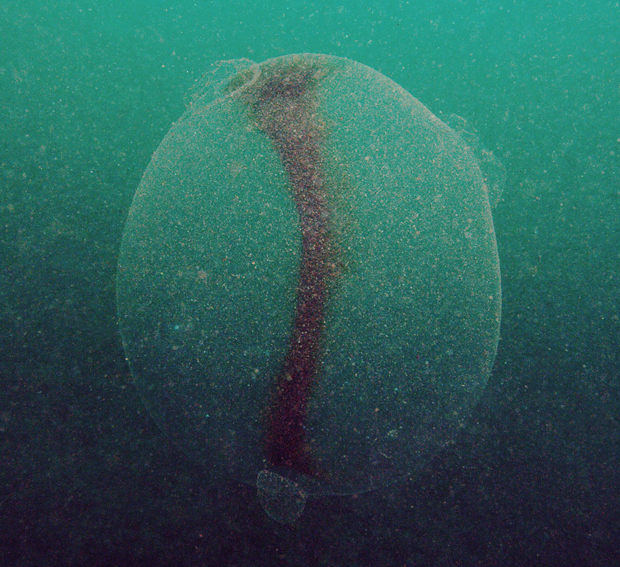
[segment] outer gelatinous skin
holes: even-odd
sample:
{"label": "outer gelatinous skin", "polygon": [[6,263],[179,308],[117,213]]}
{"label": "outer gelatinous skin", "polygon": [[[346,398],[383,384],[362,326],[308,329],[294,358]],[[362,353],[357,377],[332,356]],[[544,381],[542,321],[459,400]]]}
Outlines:
{"label": "outer gelatinous skin", "polygon": [[386,77],[358,63],[325,55],[297,54],[258,63],[232,64],[233,72],[195,102],[169,132],[152,159],[134,199],[123,238],[119,261],[118,292],[119,322],[124,346],[139,390],[155,420],[184,451],[204,467],[206,483],[228,476],[255,485],[279,502],[298,488],[308,495],[351,494],[382,487],[415,473],[446,445],[467,420],[490,375],[499,335],[501,291],[498,259],[486,188],[475,157],[461,139],[418,101]]}
{"label": "outer gelatinous skin", "polygon": [[317,379],[328,289],[334,274],[334,246],[330,236],[327,182],[322,166],[321,149],[323,125],[317,117],[313,88],[320,72],[308,65],[288,65],[276,69],[257,88],[252,97],[251,107],[260,129],[269,136],[288,175],[299,219],[302,238],[302,246],[295,315],[287,353],[280,372],[276,379],[276,390],[268,411],[265,444],[266,459],[273,467],[283,466],[309,476],[324,476],[308,449],[304,427],[311,391]]}

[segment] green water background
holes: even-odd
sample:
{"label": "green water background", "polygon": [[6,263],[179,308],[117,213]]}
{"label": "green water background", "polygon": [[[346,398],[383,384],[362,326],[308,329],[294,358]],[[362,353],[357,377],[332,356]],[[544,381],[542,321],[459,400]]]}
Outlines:
{"label": "green water background", "polygon": [[[617,2],[591,1],[281,2],[66,2],[5,0],[0,8],[0,496],[0,564],[9,565],[114,564],[207,564],[231,557],[232,565],[319,565],[476,564],[551,564],[610,565],[617,561],[619,480],[620,350],[620,8]],[[455,445],[418,480],[366,498],[313,504],[297,532],[279,532],[263,516],[251,490],[230,483],[212,492],[201,489],[200,476],[159,433],[141,407],[123,358],[114,315],[114,285],[118,246],[131,198],[154,149],[183,110],[183,94],[215,60],[246,57],[259,61],[292,52],[318,52],[348,57],[377,69],[406,88],[434,112],[463,116],[506,167],[509,182],[494,215],[502,265],[504,303],[501,345],[489,389],[471,425]]]}

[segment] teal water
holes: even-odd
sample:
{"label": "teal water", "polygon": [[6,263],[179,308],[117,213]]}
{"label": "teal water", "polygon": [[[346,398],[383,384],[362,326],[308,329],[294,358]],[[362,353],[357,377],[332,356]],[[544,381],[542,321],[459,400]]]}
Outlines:
{"label": "teal water", "polygon": [[[0,564],[7,565],[179,565],[480,565],[612,565],[619,562],[618,541],[620,374],[619,252],[620,230],[620,8],[616,2],[539,1],[333,3],[329,2],[35,2],[6,0],[0,8],[0,484]],[[122,230],[134,192],[155,148],[184,109],[184,95],[213,61],[245,57],[258,61],[294,52],[328,53],[359,61],[395,80],[439,116],[461,115],[507,169],[507,184],[494,216],[502,268],[503,312],[500,348],[490,383],[474,418],[452,447],[413,480],[381,492],[308,504],[304,520],[295,529],[277,527],[264,518],[252,490],[231,482],[209,491],[201,486],[201,473],[165,439],[142,408],[122,352],[114,309],[116,266]]]}

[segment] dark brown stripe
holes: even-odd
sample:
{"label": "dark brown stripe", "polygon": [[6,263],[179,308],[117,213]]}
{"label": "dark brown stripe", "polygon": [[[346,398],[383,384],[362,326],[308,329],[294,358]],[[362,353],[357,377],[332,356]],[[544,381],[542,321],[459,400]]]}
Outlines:
{"label": "dark brown stripe", "polygon": [[316,103],[313,90],[317,80],[318,70],[288,66],[274,71],[259,87],[259,93],[252,106],[259,126],[270,138],[289,177],[300,222],[302,246],[296,310],[288,351],[277,379],[276,388],[267,419],[265,442],[266,460],[274,467],[285,467],[309,476],[318,476],[322,473],[309,451],[304,427],[310,395],[317,378],[329,280],[334,271],[331,250],[326,183],[321,156],[323,126],[316,113]]}

